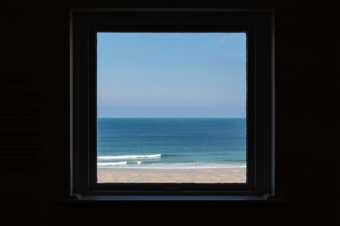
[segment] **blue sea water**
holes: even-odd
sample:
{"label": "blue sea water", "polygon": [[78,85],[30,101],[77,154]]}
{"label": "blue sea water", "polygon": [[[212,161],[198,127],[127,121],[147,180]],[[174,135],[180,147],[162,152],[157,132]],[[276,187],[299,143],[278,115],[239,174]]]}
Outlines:
{"label": "blue sea water", "polygon": [[245,167],[246,163],[246,120],[239,118],[97,118],[97,163],[98,167],[139,167],[177,168],[206,167]]}

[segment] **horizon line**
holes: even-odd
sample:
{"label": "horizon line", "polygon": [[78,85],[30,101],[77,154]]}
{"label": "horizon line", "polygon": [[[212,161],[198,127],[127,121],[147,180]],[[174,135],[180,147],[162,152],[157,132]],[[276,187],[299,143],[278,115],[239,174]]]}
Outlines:
{"label": "horizon line", "polygon": [[166,118],[171,118],[186,119],[186,118],[189,119],[195,118],[199,119],[203,118],[212,119],[228,119],[232,118],[239,119],[246,119],[246,117],[147,117],[143,116],[139,117],[122,117],[112,116],[114,117],[110,116],[107,116],[103,117],[97,117],[97,119],[100,118],[115,118],[119,119],[122,118],[126,119],[133,118],[131,119],[136,118],[148,118],[152,119],[157,118],[161,119]]}

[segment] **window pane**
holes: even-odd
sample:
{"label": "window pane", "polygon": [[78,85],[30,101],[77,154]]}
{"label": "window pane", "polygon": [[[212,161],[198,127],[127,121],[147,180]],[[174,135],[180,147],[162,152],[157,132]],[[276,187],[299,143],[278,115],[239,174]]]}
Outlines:
{"label": "window pane", "polygon": [[102,32],[97,35],[97,183],[246,183],[246,37],[246,33],[130,33]]}

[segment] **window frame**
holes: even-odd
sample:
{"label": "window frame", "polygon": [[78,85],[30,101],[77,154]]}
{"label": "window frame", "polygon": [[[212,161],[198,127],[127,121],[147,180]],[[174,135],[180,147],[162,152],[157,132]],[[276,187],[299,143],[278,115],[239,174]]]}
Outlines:
{"label": "window frame", "polygon": [[[157,9],[129,9],[101,10],[72,10],[70,25],[70,125],[69,180],[70,184],[68,194],[80,200],[250,200],[267,199],[274,196],[276,192],[275,145],[275,99],[273,15],[272,11],[231,10]],[[247,183],[237,184],[232,183],[220,184],[166,183],[97,183],[96,128],[97,115],[96,94],[96,42],[97,32],[245,32],[247,36],[247,149]]]}

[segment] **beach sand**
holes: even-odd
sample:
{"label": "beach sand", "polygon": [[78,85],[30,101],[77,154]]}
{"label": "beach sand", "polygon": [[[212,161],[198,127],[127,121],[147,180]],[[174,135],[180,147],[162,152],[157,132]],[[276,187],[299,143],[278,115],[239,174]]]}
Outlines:
{"label": "beach sand", "polygon": [[130,168],[126,169],[120,168],[98,168],[98,183],[246,183],[246,168],[205,168],[183,169],[142,169],[140,168],[136,169]]}

